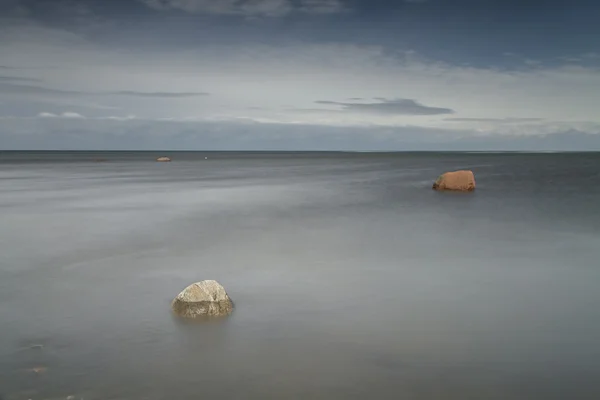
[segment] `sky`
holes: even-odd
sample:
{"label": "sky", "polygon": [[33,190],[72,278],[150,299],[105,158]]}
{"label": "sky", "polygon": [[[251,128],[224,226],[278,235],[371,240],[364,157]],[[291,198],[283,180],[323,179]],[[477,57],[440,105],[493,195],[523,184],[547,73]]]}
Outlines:
{"label": "sky", "polygon": [[350,150],[354,151],[447,150],[600,150],[600,2],[593,0],[120,0],[0,0],[0,149],[95,150]]}

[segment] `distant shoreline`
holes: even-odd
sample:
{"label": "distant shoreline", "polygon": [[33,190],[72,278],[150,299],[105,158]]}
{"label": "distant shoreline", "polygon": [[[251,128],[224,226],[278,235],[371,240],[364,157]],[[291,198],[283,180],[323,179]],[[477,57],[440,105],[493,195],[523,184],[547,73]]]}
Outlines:
{"label": "distant shoreline", "polygon": [[163,149],[149,150],[58,150],[30,150],[24,149],[12,150],[0,150],[0,154],[3,153],[153,153],[229,153],[237,153],[272,154],[276,153],[297,154],[317,153],[322,154],[361,154],[365,153],[372,154],[412,154],[416,153],[423,154],[529,154],[591,154],[600,153],[600,150],[396,150],[392,151],[376,150],[167,150]]}

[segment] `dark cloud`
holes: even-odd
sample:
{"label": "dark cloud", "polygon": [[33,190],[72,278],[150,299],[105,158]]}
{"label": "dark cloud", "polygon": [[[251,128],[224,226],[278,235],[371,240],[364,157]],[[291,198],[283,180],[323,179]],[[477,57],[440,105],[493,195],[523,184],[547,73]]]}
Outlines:
{"label": "dark cloud", "polygon": [[48,88],[40,86],[31,85],[27,85],[12,83],[0,83],[0,93],[5,94],[21,94],[60,95],[80,95],[85,93],[76,91],[71,91],[55,89]]}
{"label": "dark cloud", "polygon": [[340,0],[231,0],[137,0],[140,2],[153,9],[162,11],[175,10],[191,13],[204,14],[229,15],[236,15],[256,17],[258,16],[277,17],[284,16],[294,12],[314,14],[328,14],[341,12],[345,10],[344,3]]}
{"label": "dark cloud", "polygon": [[333,101],[316,101],[317,104],[342,106],[342,111],[364,113],[386,115],[434,115],[453,114],[454,110],[448,108],[432,107],[423,105],[412,99],[396,99],[390,100],[382,98],[375,98],[379,101],[374,103],[339,102]]}
{"label": "dark cloud", "polygon": [[166,98],[186,98],[193,97],[206,96],[210,93],[202,92],[149,92],[127,91],[119,91],[115,92],[105,93],[108,94],[123,96],[143,97]]}
{"label": "dark cloud", "polygon": [[109,95],[118,96],[143,97],[148,98],[185,98],[203,96],[209,95],[209,93],[203,92],[151,92],[129,91],[103,92],[94,92],[72,91],[47,88],[42,86],[18,84],[16,83],[1,83],[2,80],[0,76],[0,92],[9,94],[56,95],[73,95],[78,96],[85,95],[92,96],[96,95],[101,96],[105,96]]}
{"label": "dark cloud", "polygon": [[23,77],[9,76],[0,76],[0,82],[10,82],[8,83],[15,82],[17,83],[22,82],[41,82],[41,79]]}
{"label": "dark cloud", "polygon": [[504,123],[532,122],[541,121],[545,120],[542,118],[445,118],[444,121],[457,122],[483,122]]}

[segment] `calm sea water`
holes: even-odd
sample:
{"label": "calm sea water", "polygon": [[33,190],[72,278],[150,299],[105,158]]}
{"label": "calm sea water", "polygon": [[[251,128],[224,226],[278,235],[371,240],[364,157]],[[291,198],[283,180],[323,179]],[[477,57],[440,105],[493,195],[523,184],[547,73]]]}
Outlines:
{"label": "calm sea water", "polygon": [[[231,153],[0,153],[0,396],[3,400],[74,399],[382,399],[435,400],[600,399],[600,154],[425,154]],[[221,281],[237,305],[232,317],[219,321],[190,323],[172,317],[169,301],[188,284],[205,278]],[[444,170],[471,168],[477,176],[478,190],[471,194],[432,192],[431,182]],[[160,155],[171,155],[173,163],[153,162]]]}

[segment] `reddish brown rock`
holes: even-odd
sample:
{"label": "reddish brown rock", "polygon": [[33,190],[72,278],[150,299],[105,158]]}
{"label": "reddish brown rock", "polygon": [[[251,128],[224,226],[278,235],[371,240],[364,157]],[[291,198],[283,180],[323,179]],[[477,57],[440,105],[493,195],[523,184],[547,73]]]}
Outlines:
{"label": "reddish brown rock", "polygon": [[471,191],[475,190],[476,184],[474,175],[472,171],[468,170],[463,170],[459,171],[449,172],[445,173],[438,178],[433,185],[433,189],[438,190],[467,191]]}

